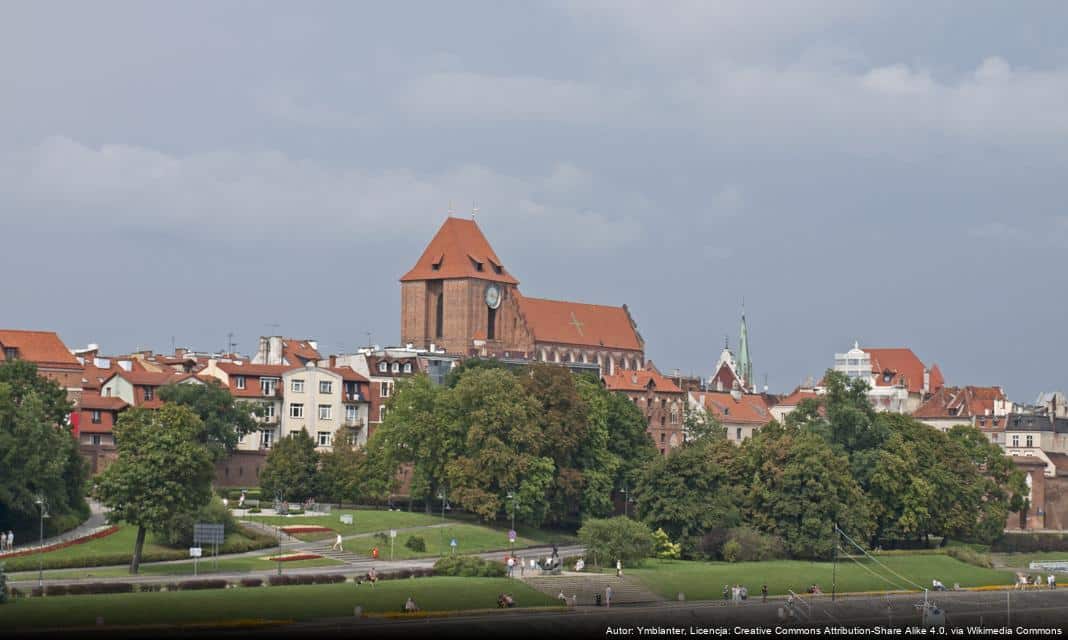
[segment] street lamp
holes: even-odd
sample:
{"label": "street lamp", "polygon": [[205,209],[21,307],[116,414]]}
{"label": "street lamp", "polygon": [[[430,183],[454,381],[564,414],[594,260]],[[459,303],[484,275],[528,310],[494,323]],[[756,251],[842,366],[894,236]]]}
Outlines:
{"label": "street lamp", "polygon": [[628,512],[629,503],[633,502],[633,498],[631,497],[630,492],[625,485],[620,491],[624,494],[624,512],[625,517],[629,517]]}
{"label": "street lamp", "polygon": [[[517,495],[513,492],[509,491],[507,495],[507,498],[512,501],[511,518],[511,531],[515,532],[515,520],[517,499]],[[514,541],[510,535],[510,549],[514,550]]]}
{"label": "street lamp", "polygon": [[[277,573],[280,577],[282,574],[282,563],[281,559],[282,555],[282,533],[281,524],[277,524],[276,528],[278,535],[278,552]],[[280,514],[282,501],[282,493],[277,491],[275,498],[275,504],[276,518]]]}
{"label": "street lamp", "polygon": [[39,532],[40,538],[38,554],[39,556],[39,588],[43,589],[43,519],[50,517],[47,511],[47,502],[43,494],[37,494],[35,504],[39,505],[40,513],[40,530]]}
{"label": "street lamp", "polygon": [[441,531],[442,547],[442,555],[444,555],[444,548],[445,544],[444,539],[444,532],[445,512],[447,504],[447,491],[443,486],[439,491],[437,496],[441,501],[441,512],[442,526],[440,527]]}

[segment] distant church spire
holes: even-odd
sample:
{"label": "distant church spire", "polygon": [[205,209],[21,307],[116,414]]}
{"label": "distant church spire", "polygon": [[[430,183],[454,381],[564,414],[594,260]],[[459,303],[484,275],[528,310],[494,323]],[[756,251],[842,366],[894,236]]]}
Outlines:
{"label": "distant church spire", "polygon": [[739,351],[737,360],[738,374],[742,380],[742,384],[747,389],[753,387],[753,369],[749,350],[747,325],[743,305],[741,320],[740,330]]}

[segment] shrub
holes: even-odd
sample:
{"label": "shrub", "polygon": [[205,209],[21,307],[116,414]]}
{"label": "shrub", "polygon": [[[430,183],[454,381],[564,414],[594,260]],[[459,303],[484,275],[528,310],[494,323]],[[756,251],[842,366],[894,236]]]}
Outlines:
{"label": "shrub", "polygon": [[[746,562],[771,560],[785,558],[786,554],[785,548],[781,539],[755,530],[747,527],[739,527],[728,530],[727,539],[722,549],[722,559],[732,562],[742,561]],[[728,547],[730,547],[730,557],[728,557]]]}
{"label": "shrub", "polygon": [[223,506],[221,499],[214,497],[209,503],[197,511],[178,515],[171,522],[167,531],[156,532],[161,542],[169,546],[187,548],[193,545],[194,524],[201,523],[208,523],[223,524],[225,533],[230,534],[237,530],[237,524],[229,510]]}
{"label": "shrub", "polygon": [[248,510],[249,515],[250,514],[256,514],[261,513],[261,509],[258,508],[258,507],[254,507]]}
{"label": "shrub", "polygon": [[268,585],[273,586],[308,585],[317,584],[332,584],[346,582],[346,577],[341,574],[307,574],[291,575],[273,575],[268,577]]}
{"label": "shrub", "polygon": [[6,575],[4,569],[4,564],[0,562],[0,604],[6,603],[8,598],[8,592]]}
{"label": "shrub", "polygon": [[681,545],[677,543],[672,543],[669,536],[662,528],[658,528],[653,534],[654,540],[655,552],[657,559],[679,559],[681,555]]}
{"label": "shrub", "polygon": [[993,568],[993,563],[989,555],[977,552],[967,548],[953,547],[946,550],[946,555],[965,563],[984,568]]}
{"label": "shrub", "polygon": [[595,562],[607,565],[619,560],[629,566],[640,565],[643,560],[652,555],[654,543],[652,533],[647,525],[623,516],[607,519],[587,519],[579,530],[578,535],[588,554],[592,556]]}
{"label": "shrub", "polygon": [[390,544],[390,539],[387,533],[382,531],[374,533],[373,538],[378,542],[378,546],[384,547]]}
{"label": "shrub", "polygon": [[226,580],[222,579],[205,579],[201,580],[188,580],[177,584],[179,590],[193,590],[216,589],[222,589],[226,588],[228,584]]}
{"label": "shrub", "polygon": [[44,594],[48,596],[58,596],[67,595],[68,591],[67,585],[47,585],[44,590]]}
{"label": "shrub", "polygon": [[244,587],[259,587],[263,585],[263,580],[259,578],[242,578],[239,583]]}
{"label": "shrub", "polygon": [[[502,577],[506,575],[506,567],[501,563],[485,560],[476,556],[448,556],[438,560],[433,567],[433,575],[469,577]],[[413,570],[401,570],[401,577],[414,577]],[[421,571],[418,575],[425,575]]]}
{"label": "shrub", "polygon": [[272,575],[268,577],[268,584],[271,586],[285,586],[291,584],[290,579],[293,576],[285,575]]}
{"label": "shrub", "polygon": [[159,592],[164,589],[165,585],[161,583],[153,583],[149,584],[145,583],[138,584],[137,592]]}
{"label": "shrub", "polygon": [[405,547],[416,552],[426,552],[426,544],[425,539],[421,536],[411,535],[405,543]]}

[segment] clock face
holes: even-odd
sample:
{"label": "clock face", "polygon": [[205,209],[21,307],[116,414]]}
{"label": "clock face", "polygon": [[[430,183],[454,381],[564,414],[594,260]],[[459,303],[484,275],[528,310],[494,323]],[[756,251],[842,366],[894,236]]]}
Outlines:
{"label": "clock face", "polygon": [[501,293],[500,289],[497,285],[491,284],[486,288],[485,295],[485,301],[488,307],[492,309],[496,309],[500,306],[501,300]]}

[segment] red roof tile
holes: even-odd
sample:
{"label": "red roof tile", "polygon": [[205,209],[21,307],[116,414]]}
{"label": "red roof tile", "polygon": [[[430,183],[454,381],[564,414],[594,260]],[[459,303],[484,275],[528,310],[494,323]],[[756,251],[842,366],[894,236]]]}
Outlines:
{"label": "red roof tile", "polygon": [[808,399],[814,399],[820,397],[815,391],[803,390],[799,387],[792,392],[792,393],[778,401],[775,406],[796,406],[802,401]]}
{"label": "red roof tile", "polygon": [[17,357],[40,365],[64,366],[70,368],[81,368],[81,364],[71,353],[56,333],[50,331],[0,330],[0,362],[5,359],[5,349],[14,348],[18,350]]}
{"label": "red roof tile", "polygon": [[709,411],[722,423],[743,423],[764,425],[771,421],[773,417],[763,397],[755,394],[744,394],[737,400],[728,392],[691,392],[691,395]]}
{"label": "red roof tile", "polygon": [[342,367],[329,368],[328,370],[341,375],[344,381],[363,382],[369,382],[368,378],[357,372],[350,367],[346,366]]}
{"label": "red roof tile", "polygon": [[305,364],[309,361],[317,361],[322,359],[321,353],[306,340],[300,340],[289,338],[283,340],[283,359],[293,365]]}
{"label": "red roof tile", "polygon": [[474,278],[518,285],[517,280],[505,269],[475,221],[448,217],[428,245],[414,267],[400,278],[402,282],[427,279]]}
{"label": "red roof tile", "polygon": [[943,387],[937,391],[922,405],[912,415],[917,418],[950,418],[961,417],[968,418],[993,414],[996,401],[1003,401],[1007,398],[999,387],[983,387],[967,386],[963,388],[953,387]]}
{"label": "red roof tile", "polygon": [[626,308],[533,298],[516,295],[522,313],[537,342],[590,346],[600,346],[638,351],[642,350],[643,345]]}
{"label": "red roof tile", "polygon": [[603,375],[602,377],[607,389],[614,391],[646,391],[651,383],[654,391],[664,393],[684,393],[672,380],[665,377],[655,370],[626,370],[618,369],[614,375]]}
{"label": "red roof tile", "polygon": [[[861,348],[871,356],[872,367],[876,386],[895,386],[902,382],[906,385],[910,393],[922,393],[924,380],[924,363],[908,348]],[[934,376],[932,375],[931,386],[935,390],[934,381]],[[884,373],[890,373],[889,380],[884,378]],[[941,378],[940,371],[937,377]]]}
{"label": "red roof tile", "polygon": [[219,369],[230,375],[241,375],[253,377],[258,377],[262,376],[271,377],[279,377],[287,371],[304,368],[299,365],[285,365],[243,364],[239,364],[231,362],[220,362],[216,364]]}
{"label": "red roof tile", "polygon": [[161,386],[182,381],[192,376],[192,374],[181,373],[170,370],[161,372],[143,371],[136,370],[132,371],[121,370],[113,373],[105,381],[117,375],[134,385],[145,386]]}
{"label": "red roof tile", "polygon": [[119,397],[106,397],[95,394],[82,394],[78,404],[80,409],[87,409],[108,410],[117,411],[125,408],[129,405]]}

